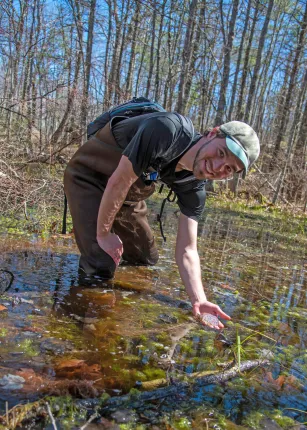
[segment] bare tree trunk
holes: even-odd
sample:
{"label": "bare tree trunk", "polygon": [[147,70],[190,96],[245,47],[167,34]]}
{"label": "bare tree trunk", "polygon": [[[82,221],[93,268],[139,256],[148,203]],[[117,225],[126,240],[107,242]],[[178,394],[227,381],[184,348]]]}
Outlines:
{"label": "bare tree trunk", "polygon": [[[263,122],[265,111],[266,106],[270,95],[272,86],[274,79],[275,74],[277,70],[280,65],[280,55],[284,45],[288,27],[290,23],[286,23],[287,15],[286,13],[283,13],[280,20],[275,19],[274,27],[272,33],[273,37],[268,50],[267,60],[264,65],[262,72],[260,76],[259,83],[261,85],[260,94],[258,99],[258,103],[256,103],[257,108],[255,115],[257,119],[254,125],[256,132],[261,131],[261,127]],[[265,142],[264,141],[262,146],[263,150],[265,146]],[[285,30],[281,36],[280,35],[282,29]]]}
{"label": "bare tree trunk", "polygon": [[195,17],[197,9],[198,0],[191,0],[189,11],[189,15],[187,25],[183,50],[182,55],[181,70],[179,83],[177,104],[176,107],[176,111],[184,114],[185,102],[184,98],[186,81],[190,66],[191,57],[192,53],[192,46]]}
{"label": "bare tree trunk", "polygon": [[[124,49],[127,43],[126,38],[127,29],[128,27],[127,22],[128,18],[128,14],[130,10],[130,0],[126,0],[122,2],[122,11],[121,16],[123,17],[121,20],[123,29],[122,33],[122,37],[120,45],[120,49],[118,59],[117,69],[116,74],[115,97],[115,103],[117,104],[121,102],[124,95],[124,91],[122,91],[121,86],[121,72],[122,60]],[[124,7],[126,7],[126,11],[124,15]]]}
{"label": "bare tree trunk", "polygon": [[249,92],[246,109],[245,110],[244,121],[248,123],[250,122],[251,118],[252,105],[254,100],[256,85],[258,78],[261,65],[263,50],[266,37],[268,29],[269,22],[271,17],[271,13],[274,5],[274,0],[269,0],[266,16],[261,33],[259,41],[259,44],[257,52],[256,63],[254,69]]}
{"label": "bare tree trunk", "polygon": [[138,92],[140,80],[142,70],[145,56],[146,52],[147,45],[149,41],[149,33],[146,33],[145,36],[144,43],[142,51],[141,58],[139,64],[137,76],[135,87],[135,94],[138,94]]}
{"label": "bare tree trunk", "polygon": [[307,103],[305,102],[307,90],[307,66],[299,93],[292,125],[290,132],[290,138],[293,138],[293,145],[294,149],[293,153],[293,157],[290,161],[290,169],[295,171],[291,175],[289,187],[291,190],[291,194],[295,196],[296,201],[302,198],[305,182],[303,178],[306,163],[304,154],[306,150],[307,137],[306,133],[307,129]]}
{"label": "bare tree trunk", "polygon": [[106,110],[109,108],[111,103],[109,89],[110,91],[109,76],[109,54],[112,36],[112,10],[111,1],[107,0],[108,8],[109,12],[108,17],[108,29],[106,45],[105,53],[104,70],[104,90],[103,109]]}
{"label": "bare tree trunk", "polygon": [[151,43],[150,54],[149,67],[147,83],[145,97],[148,97],[150,92],[151,86],[151,82],[153,73],[154,63],[155,43],[155,37],[156,17],[156,11],[157,5],[156,0],[153,0],[152,4],[154,9],[153,8],[152,26]]}
{"label": "bare tree trunk", "polygon": [[301,27],[298,41],[293,62],[293,65],[290,77],[290,80],[286,97],[283,107],[282,112],[281,119],[281,123],[278,131],[272,156],[271,166],[273,166],[274,160],[277,157],[280,150],[280,146],[285,134],[292,102],[292,97],[296,82],[299,64],[299,62],[304,45],[304,40],[306,32],[307,24],[307,2],[306,5],[303,20],[301,23]]}
{"label": "bare tree trunk", "polygon": [[[207,2],[203,1],[200,8],[199,13],[198,20],[195,25],[196,25],[196,29],[194,42],[192,46],[190,63],[188,73],[186,78],[186,82],[184,92],[184,96],[183,111],[186,111],[187,103],[188,105],[192,85],[193,79],[196,73],[196,63],[199,53],[199,48],[201,35],[204,30],[203,26],[204,20],[204,16],[206,3]],[[196,21],[196,16],[195,19]]]}
{"label": "bare tree trunk", "polygon": [[248,25],[250,18],[250,12],[251,8],[252,0],[249,0],[248,3],[246,12],[246,16],[244,24],[243,32],[242,32],[240,45],[238,55],[235,74],[234,78],[234,82],[232,88],[231,100],[229,110],[228,116],[229,120],[232,120],[232,115],[234,107],[235,99],[237,91],[237,86],[239,71],[241,66],[241,62],[243,51],[246,34],[248,29]]}
{"label": "bare tree trunk", "polygon": [[259,12],[259,0],[256,0],[254,15],[252,20],[252,24],[249,36],[248,44],[246,50],[244,60],[242,75],[241,81],[239,86],[240,90],[237,104],[236,119],[239,120],[243,120],[244,114],[244,108],[243,101],[249,67],[250,53],[254,36],[255,28]]}
{"label": "bare tree trunk", "polygon": [[165,12],[166,2],[168,0],[163,0],[161,14],[160,19],[160,23],[158,37],[157,51],[156,60],[156,70],[155,83],[155,87],[154,94],[155,100],[159,100],[160,96],[160,68],[161,52],[161,48],[163,32],[163,28]]}
{"label": "bare tree trunk", "polygon": [[[89,103],[88,102],[89,92],[91,73],[91,67],[93,44],[93,33],[95,17],[96,4],[96,0],[90,0],[90,10],[88,22],[88,33],[86,49],[85,64],[84,63],[85,68],[84,73],[85,74],[84,78],[83,93],[81,107],[81,129],[86,131],[87,117]],[[85,143],[86,135],[84,135],[83,143]]]}
{"label": "bare tree trunk", "polygon": [[233,0],[232,12],[231,17],[227,39],[226,45],[224,47],[224,54],[223,75],[218,104],[217,111],[214,124],[217,126],[223,123],[226,106],[226,94],[229,80],[230,66],[230,59],[232,48],[235,28],[238,11],[239,0]]}
{"label": "bare tree trunk", "polygon": [[135,3],[136,8],[134,17],[133,22],[133,27],[132,40],[130,56],[127,76],[126,83],[126,97],[130,98],[132,95],[132,79],[134,71],[136,53],[137,35],[139,30],[140,14],[140,4],[137,0]]}
{"label": "bare tree trunk", "polygon": [[[170,111],[173,109],[173,95],[174,97],[173,89],[175,85],[176,69],[178,54],[178,46],[180,39],[180,35],[182,31],[184,16],[184,8],[180,14],[177,22],[176,22],[178,30],[174,36],[172,29],[172,23],[170,19],[168,22],[167,45],[168,60],[167,61],[168,67],[168,71],[165,85],[163,106]],[[171,0],[170,10],[173,10],[176,6],[175,0]]]}
{"label": "bare tree trunk", "polygon": [[[55,131],[50,139],[50,146],[55,147],[59,140],[66,124],[70,114],[73,108],[74,101],[76,94],[76,90],[78,82],[79,74],[81,66],[82,57],[82,53],[79,49],[77,56],[74,75],[74,78],[71,90],[69,91],[66,108],[59,125]],[[81,138],[80,144],[82,144],[82,140]]]}
{"label": "bare tree trunk", "polygon": [[121,24],[120,19],[118,15],[117,0],[110,0],[113,1],[112,10],[115,22],[115,39],[113,49],[112,61],[111,66],[110,72],[108,78],[108,93],[109,99],[113,104],[115,100],[116,73],[116,69],[118,65],[119,54],[120,50],[120,46]]}
{"label": "bare tree trunk", "polygon": [[[7,99],[9,105],[16,102],[19,89],[18,80],[18,72],[21,59],[22,41],[24,35],[25,23],[28,10],[28,6],[27,2],[20,3],[19,14],[13,4],[13,0],[8,3],[10,8],[9,23],[9,30],[12,35],[9,40],[10,47],[9,70],[9,88],[7,92]],[[6,140],[9,144],[11,140],[12,116],[12,112],[8,109],[6,120]]]}

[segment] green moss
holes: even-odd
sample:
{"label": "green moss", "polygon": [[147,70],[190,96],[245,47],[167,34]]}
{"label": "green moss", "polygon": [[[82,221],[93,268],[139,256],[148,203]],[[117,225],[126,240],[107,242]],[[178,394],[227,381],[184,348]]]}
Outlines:
{"label": "green moss", "polygon": [[164,352],[165,348],[164,350],[164,344],[163,344],[156,342],[152,342],[152,344],[151,344],[153,348],[155,348],[156,351],[162,353],[160,352]]}
{"label": "green moss", "polygon": [[288,429],[294,427],[297,423],[291,418],[284,415],[278,410],[274,410],[272,411],[252,411],[244,418],[243,423],[253,429],[258,430],[262,430],[263,426],[262,419],[268,417],[277,423],[281,427],[284,429]]}
{"label": "green moss", "polygon": [[160,342],[164,342],[169,341],[169,334],[166,332],[162,332],[156,335],[156,337],[157,341]]}
{"label": "green moss", "polygon": [[134,423],[129,423],[125,424],[120,424],[119,427],[120,430],[145,430],[146,428],[146,426],[142,425],[137,425]]}
{"label": "green moss", "polygon": [[275,411],[272,417],[277,424],[284,429],[288,429],[295,426],[296,422],[291,418],[284,415],[279,411]]}
{"label": "green moss", "polygon": [[[57,397],[52,396],[45,399],[49,404],[51,409],[56,417],[62,417],[65,419],[61,420],[61,427],[69,429],[73,428],[72,427],[72,421],[73,423],[77,417],[78,421],[80,419],[86,419],[87,412],[85,408],[80,408],[75,406],[74,400],[71,396],[67,396]],[[63,422],[63,427],[62,425]]]}
{"label": "green moss", "polygon": [[37,347],[34,345],[32,340],[30,339],[26,339],[24,340],[18,344],[18,348],[27,355],[30,356],[38,356],[40,353]]}
{"label": "green moss", "polygon": [[213,345],[207,344],[205,348],[206,354],[210,356],[215,353],[215,349]]}
{"label": "green moss", "polygon": [[132,376],[135,381],[147,381],[147,376],[142,372],[138,370],[133,369],[129,372],[131,372]]}
{"label": "green moss", "polygon": [[264,417],[263,413],[256,411],[254,411],[250,413],[244,418],[243,423],[248,426],[252,429],[260,429],[260,423],[263,417]]}
{"label": "green moss", "polygon": [[146,376],[149,381],[156,379],[163,378],[165,378],[165,371],[161,369],[146,367],[148,368],[143,369],[143,372]]}
{"label": "green moss", "polygon": [[197,365],[200,363],[201,363],[201,361],[200,357],[193,357],[192,362],[192,364]]}
{"label": "green moss", "polygon": [[192,428],[192,425],[190,420],[186,417],[182,417],[177,420],[172,421],[172,428],[173,428],[177,430],[187,430]]}
{"label": "green moss", "polygon": [[60,323],[56,318],[49,317],[49,323],[46,327],[46,331],[47,330],[51,332],[53,337],[62,340],[67,340],[73,342],[76,347],[84,348],[84,337],[82,329],[73,321],[69,318],[66,318],[63,316]]}
{"label": "green moss", "polygon": [[157,310],[160,311],[161,309],[161,304],[155,303],[141,303],[140,305],[139,303],[139,308],[142,308],[146,310],[147,311],[153,310]]}
{"label": "green moss", "polygon": [[194,349],[194,345],[193,341],[185,340],[180,342],[180,352],[183,353],[193,353]]}
{"label": "green moss", "polygon": [[134,388],[131,388],[129,392],[129,395],[134,398],[138,398],[141,394],[141,393],[138,389]]}
{"label": "green moss", "polygon": [[138,363],[140,361],[140,357],[136,355],[130,354],[124,355],[124,360],[129,362],[130,363]]}
{"label": "green moss", "polygon": [[1,328],[0,331],[0,337],[4,337],[7,336],[8,332],[8,329],[4,328]]}
{"label": "green moss", "polygon": [[101,404],[102,405],[107,402],[110,397],[110,395],[106,393],[104,393],[100,396]]}
{"label": "green moss", "polygon": [[151,328],[155,326],[153,325],[155,325],[153,321],[149,319],[147,319],[141,324],[143,324],[143,328]]}

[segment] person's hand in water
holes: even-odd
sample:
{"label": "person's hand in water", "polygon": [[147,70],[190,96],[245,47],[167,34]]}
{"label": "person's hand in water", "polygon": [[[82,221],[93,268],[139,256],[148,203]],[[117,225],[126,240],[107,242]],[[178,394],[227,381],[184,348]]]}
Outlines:
{"label": "person's hand in water", "polygon": [[116,265],[119,265],[120,260],[123,253],[123,245],[121,239],[114,233],[110,232],[103,236],[97,236],[97,241],[99,245],[105,252],[111,256],[114,261]]}
{"label": "person's hand in water", "polygon": [[195,302],[193,305],[193,313],[196,320],[202,324],[211,328],[219,330],[225,327],[217,318],[220,317],[226,320],[232,319],[225,313],[221,310],[219,306],[206,300],[202,302]]}

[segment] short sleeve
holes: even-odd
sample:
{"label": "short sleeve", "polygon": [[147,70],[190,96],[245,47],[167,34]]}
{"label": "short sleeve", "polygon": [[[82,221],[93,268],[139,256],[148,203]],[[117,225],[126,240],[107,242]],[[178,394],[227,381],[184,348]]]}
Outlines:
{"label": "short sleeve", "polygon": [[197,181],[192,187],[190,183],[185,186],[181,185],[180,187],[172,187],[177,196],[177,203],[179,207],[181,212],[188,217],[193,219],[198,222],[200,218],[204,209],[206,197],[205,185],[205,181]]}
{"label": "short sleeve", "polygon": [[128,157],[132,164],[134,172],[137,176],[141,176],[142,173],[147,170],[149,166],[153,167],[157,169],[161,160],[170,146],[171,146],[176,136],[176,127],[173,121],[166,117],[155,117],[147,119],[141,124],[138,130],[125,149],[122,154]]}

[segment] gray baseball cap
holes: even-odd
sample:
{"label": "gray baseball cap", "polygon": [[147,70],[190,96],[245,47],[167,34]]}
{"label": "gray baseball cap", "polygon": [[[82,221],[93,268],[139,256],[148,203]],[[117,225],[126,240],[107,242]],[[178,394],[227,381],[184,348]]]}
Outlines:
{"label": "gray baseball cap", "polygon": [[244,170],[241,177],[245,178],[249,168],[257,159],[260,153],[260,145],[258,137],[255,131],[247,124],[243,122],[239,121],[231,121],[220,126],[220,130],[226,135],[226,144],[228,149],[237,157],[241,160],[244,166]]}

